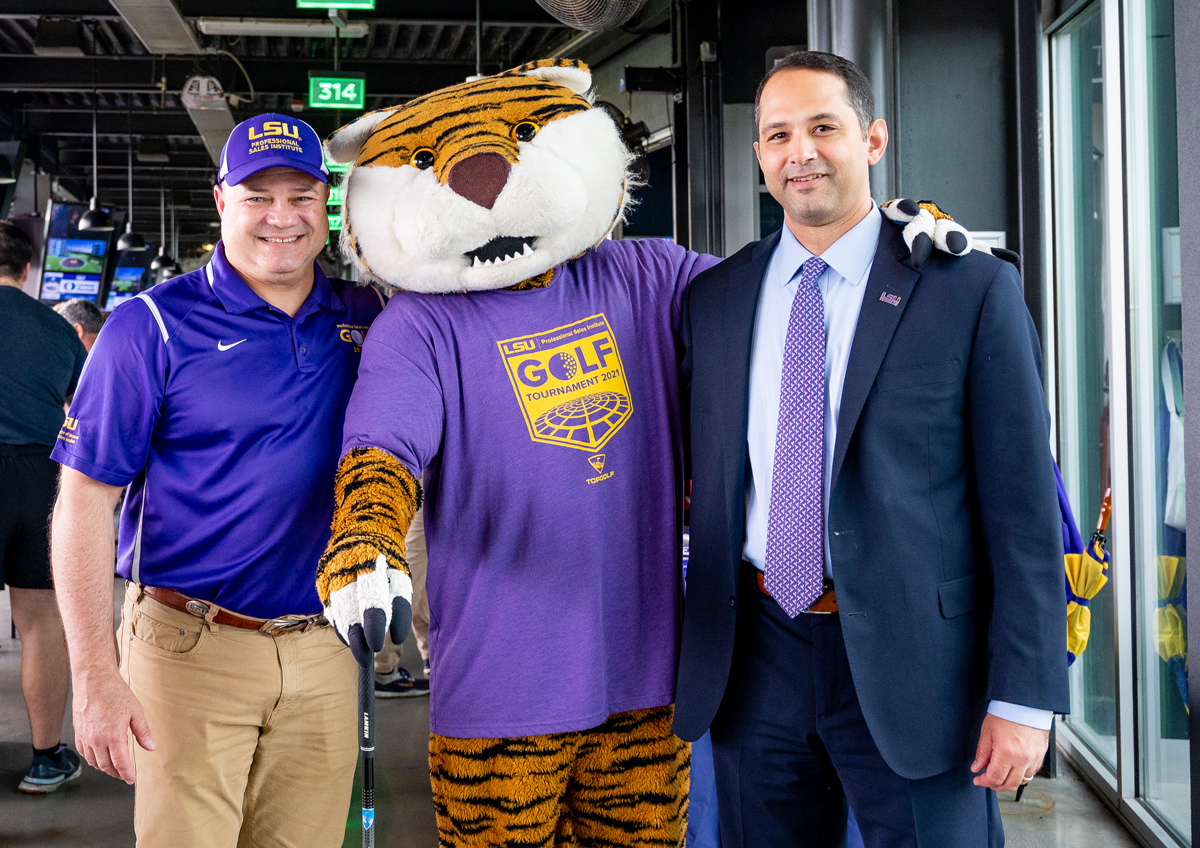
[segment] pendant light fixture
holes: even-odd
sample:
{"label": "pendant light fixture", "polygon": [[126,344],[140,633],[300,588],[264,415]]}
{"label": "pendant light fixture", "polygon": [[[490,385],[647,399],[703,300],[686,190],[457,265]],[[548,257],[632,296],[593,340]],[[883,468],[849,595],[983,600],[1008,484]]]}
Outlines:
{"label": "pendant light fixture", "polygon": [[88,210],[80,219],[77,225],[77,229],[84,232],[110,232],[115,228],[112,219],[108,212],[98,206],[98,162],[97,147],[98,143],[97,134],[97,94],[94,88],[92,94],[93,116],[92,139],[92,148],[93,193]]}
{"label": "pendant light fixture", "polygon": [[117,249],[124,251],[146,251],[148,246],[144,238],[133,230],[133,197],[132,174],[133,149],[132,142],[132,95],[126,95],[128,99],[129,113],[128,162],[128,200],[129,208],[125,231],[117,242]]}
{"label": "pendant light fixture", "polygon": [[176,219],[173,196],[173,199],[170,210],[171,220],[172,244],[172,254],[175,258],[168,270],[172,277],[181,274],[183,270],[178,258],[179,256],[179,228]]}
{"label": "pendant light fixture", "polygon": [[165,252],[166,242],[165,188],[160,176],[160,247],[157,255],[152,261],[150,266],[152,270],[158,271],[169,267],[174,264],[174,259]]}

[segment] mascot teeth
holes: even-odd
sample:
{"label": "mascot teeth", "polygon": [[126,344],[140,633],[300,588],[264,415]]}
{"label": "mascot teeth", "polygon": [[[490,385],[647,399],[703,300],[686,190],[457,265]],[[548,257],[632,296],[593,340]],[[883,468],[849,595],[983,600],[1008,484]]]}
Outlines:
{"label": "mascot teeth", "polygon": [[520,258],[532,255],[534,251],[530,244],[535,238],[531,236],[523,237],[506,237],[502,236],[491,240],[479,248],[465,253],[474,268],[499,266]]}

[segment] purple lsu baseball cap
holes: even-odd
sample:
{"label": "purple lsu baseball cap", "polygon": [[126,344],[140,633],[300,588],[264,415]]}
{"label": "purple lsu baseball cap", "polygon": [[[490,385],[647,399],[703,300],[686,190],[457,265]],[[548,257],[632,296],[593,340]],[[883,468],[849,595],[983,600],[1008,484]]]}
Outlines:
{"label": "purple lsu baseball cap", "polygon": [[321,141],[313,128],[305,122],[279,113],[266,113],[242,122],[233,129],[222,151],[218,180],[226,185],[235,185],[254,174],[273,167],[285,167],[297,169],[327,183],[329,171],[325,164]]}

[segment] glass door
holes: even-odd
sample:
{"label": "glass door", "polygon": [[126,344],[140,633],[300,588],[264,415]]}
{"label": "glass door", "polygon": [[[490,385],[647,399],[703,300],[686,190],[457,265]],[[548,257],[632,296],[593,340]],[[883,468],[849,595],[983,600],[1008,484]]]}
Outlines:
{"label": "glass door", "polygon": [[1129,269],[1133,457],[1136,615],[1138,631],[1139,774],[1137,794],[1149,809],[1186,842],[1190,842],[1190,787],[1188,727],[1185,488],[1183,426],[1185,407],[1182,379],[1185,358],[1182,324],[1174,55],[1174,8],[1172,0],[1130,0],[1126,9],[1126,111],[1127,220]]}
{"label": "glass door", "polygon": [[[1101,4],[1097,1],[1052,35],[1050,50],[1053,115],[1054,221],[1059,460],[1070,503],[1086,539],[1097,518],[1106,491],[1111,485],[1111,429],[1112,327],[1105,239],[1105,84],[1102,60]],[[1070,669],[1072,711],[1067,721],[1092,750],[1115,771],[1117,760],[1117,694],[1113,589],[1107,585],[1092,599],[1090,640]],[[1115,549],[1113,535],[1118,528],[1109,527],[1110,552]]]}

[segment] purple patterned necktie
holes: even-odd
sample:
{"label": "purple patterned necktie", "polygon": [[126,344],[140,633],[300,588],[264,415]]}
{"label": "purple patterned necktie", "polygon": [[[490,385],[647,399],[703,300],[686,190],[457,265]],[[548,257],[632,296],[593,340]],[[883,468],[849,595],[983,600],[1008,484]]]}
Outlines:
{"label": "purple patterned necktie", "polygon": [[828,265],[818,257],[812,257],[803,264],[791,310],[784,351],[781,390],[769,509],[765,569],[765,588],[791,618],[805,610],[822,594],[824,575],[823,483],[825,459],[825,373],[826,353],[823,301],[817,281]]}

